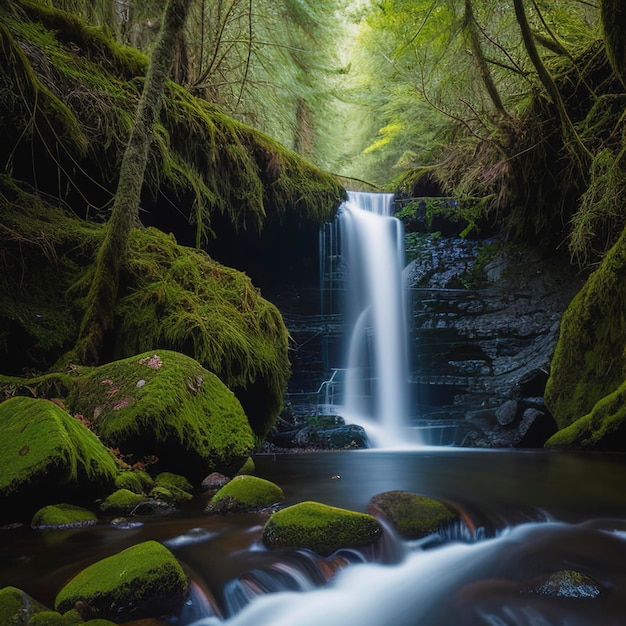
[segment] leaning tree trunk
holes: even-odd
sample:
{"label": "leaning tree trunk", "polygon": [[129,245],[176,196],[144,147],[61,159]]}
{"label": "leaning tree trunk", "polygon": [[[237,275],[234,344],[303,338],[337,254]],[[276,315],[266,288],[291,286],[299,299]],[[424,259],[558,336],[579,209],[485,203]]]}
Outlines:
{"label": "leaning tree trunk", "polygon": [[615,72],[625,87],[626,85],[626,6],[622,0],[602,0],[601,9],[601,17],[604,34],[604,39],[609,60]]}
{"label": "leaning tree trunk", "polygon": [[517,21],[520,26],[523,40],[527,53],[547,93],[556,109],[563,135],[563,139],[567,148],[581,166],[581,171],[586,171],[592,156],[580,138],[570,118],[559,90],[554,79],[543,62],[536,47],[531,28],[527,18],[522,0],[513,0]]}
{"label": "leaning tree trunk", "polygon": [[487,61],[483,52],[471,0],[465,0],[464,29],[466,32],[472,52],[473,58],[487,92],[497,112],[505,119],[509,117],[492,76],[491,75]]}
{"label": "leaning tree trunk", "polygon": [[116,194],[105,237],[98,251],[93,280],[88,297],[88,301],[74,355],[81,363],[97,363],[105,332],[112,327],[117,297],[120,271],[126,254],[130,232],[139,219],[140,196],[155,122],[160,112],[164,87],[172,62],[176,46],[176,40],[183,27],[191,0],[168,0],[165,10],[159,35],[152,53],[141,97],[136,111],[134,123],[122,161]]}

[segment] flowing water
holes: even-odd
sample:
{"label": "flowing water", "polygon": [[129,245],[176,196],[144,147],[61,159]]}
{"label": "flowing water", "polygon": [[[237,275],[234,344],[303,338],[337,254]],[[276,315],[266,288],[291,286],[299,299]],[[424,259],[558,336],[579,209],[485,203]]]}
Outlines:
{"label": "flowing water", "polygon": [[[406,301],[402,275],[404,267],[404,234],[402,222],[392,216],[393,194],[349,192],[348,199],[340,208],[334,226],[328,230],[329,240],[322,248],[322,258],[326,257],[325,250],[336,248],[333,258],[338,258],[339,271],[331,273],[331,279],[339,280],[343,295],[343,309],[346,340],[343,398],[339,411],[346,421],[363,425],[375,447],[395,447],[406,444],[409,413]],[[326,274],[322,266],[322,277]]]}
{"label": "flowing water", "polygon": [[[62,584],[88,564],[146,539],[160,540],[174,552],[193,580],[193,592],[176,626],[281,626],[343,626],[356,623],[361,626],[536,625],[624,625],[626,612],[626,502],[622,492],[626,480],[626,455],[423,448],[417,451],[394,452],[379,450],[256,456],[257,475],[279,483],[285,492],[285,505],[309,499],[362,512],[373,495],[396,488],[446,500],[462,512],[464,524],[421,542],[402,542],[386,527],[384,541],[364,550],[343,550],[325,559],[303,550],[265,550],[260,537],[266,517],[260,514],[217,516],[202,514],[202,496],[174,517],[103,522],[91,527],[44,533],[25,528],[0,530],[0,586],[15,585],[50,606]],[[547,594],[545,582],[553,573],[568,569],[587,575],[595,585],[587,597],[567,597]]]}

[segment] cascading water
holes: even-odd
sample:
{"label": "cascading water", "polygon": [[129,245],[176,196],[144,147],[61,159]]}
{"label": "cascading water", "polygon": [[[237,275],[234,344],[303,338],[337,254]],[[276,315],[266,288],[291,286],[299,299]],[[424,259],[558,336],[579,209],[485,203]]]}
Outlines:
{"label": "cascading water", "polygon": [[[348,199],[340,208],[335,224],[329,230],[331,243],[323,248],[323,258],[340,259],[340,268],[330,273],[335,281],[340,274],[344,296],[344,324],[347,341],[343,401],[341,412],[346,421],[363,425],[374,445],[378,447],[395,447],[405,442],[409,412],[406,304],[402,275],[404,264],[404,235],[402,222],[392,216],[393,194],[349,192]],[[334,249],[335,254],[329,255],[325,251]],[[323,269],[331,264],[325,260]]]}

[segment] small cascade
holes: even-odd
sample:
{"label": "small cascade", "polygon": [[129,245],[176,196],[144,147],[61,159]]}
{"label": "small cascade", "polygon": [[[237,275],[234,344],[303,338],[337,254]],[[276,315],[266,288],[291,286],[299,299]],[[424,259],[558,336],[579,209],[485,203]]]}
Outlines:
{"label": "small cascade", "polygon": [[334,222],[325,226],[322,232],[320,253],[322,286],[322,313],[334,314],[341,302],[344,324],[345,348],[342,403],[340,411],[347,421],[363,425],[376,447],[393,447],[406,440],[409,409],[406,305],[402,274],[404,267],[404,233],[402,223],[392,216],[393,194],[349,192],[348,200],[342,205]]}

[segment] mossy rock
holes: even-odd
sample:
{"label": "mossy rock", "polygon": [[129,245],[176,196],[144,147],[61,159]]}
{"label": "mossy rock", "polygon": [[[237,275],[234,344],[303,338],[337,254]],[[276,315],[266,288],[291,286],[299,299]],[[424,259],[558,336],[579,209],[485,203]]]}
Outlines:
{"label": "mossy rock", "polygon": [[193,492],[193,485],[183,476],[169,472],[160,472],[155,478],[154,483],[156,487],[164,487],[168,488],[173,487],[190,494]]}
{"label": "mossy rock", "polygon": [[3,461],[0,471],[0,499],[4,515],[9,515],[14,505],[30,515],[43,504],[66,499],[70,496],[85,492],[94,498],[110,489],[117,473],[117,465],[113,456],[104,446],[95,434],[57,405],[47,400],[24,397],[15,397],[0,404],[0,457]]}
{"label": "mossy rock", "polygon": [[403,539],[412,540],[421,538],[457,522],[460,518],[459,513],[438,500],[425,496],[402,491],[390,491],[373,496],[369,502],[366,510],[372,515],[386,519],[396,530]]}
{"label": "mossy rock", "polygon": [[143,494],[148,492],[154,487],[154,481],[147,472],[139,470],[126,470],[119,473],[115,480],[115,486],[119,489],[126,489],[137,494]]}
{"label": "mossy rock", "polygon": [[281,510],[273,514],[264,526],[263,541],[269,548],[306,548],[326,557],[339,549],[368,544],[378,540],[382,534],[382,528],[377,520],[371,515],[355,512],[315,502],[303,502]]}
{"label": "mossy rock", "polygon": [[626,345],[626,281],[626,232],[624,232],[574,298],[562,317],[559,337],[550,368],[551,372],[545,390],[545,404],[550,410],[561,430],[590,413],[597,403],[617,390],[626,379],[626,358],[623,350]]}
{"label": "mossy rock", "polygon": [[239,475],[248,475],[253,474],[256,468],[254,461],[250,456],[244,463],[237,473]]}
{"label": "mossy rock", "polygon": [[207,506],[206,511],[212,513],[246,512],[261,509],[277,503],[284,499],[284,494],[281,488],[270,481],[249,475],[241,475],[234,478],[217,491]]}
{"label": "mossy rock", "polygon": [[157,541],[147,541],[97,562],[83,570],[61,589],[55,600],[55,609],[62,612],[75,608],[84,619],[111,619],[118,623],[131,620],[166,615],[176,615],[180,612],[188,592],[188,581],[182,568],[172,553]]}
{"label": "mossy rock", "polygon": [[173,505],[180,505],[193,499],[193,495],[188,492],[171,485],[169,486],[155,486],[149,493],[150,498],[163,501],[164,502]]}
{"label": "mossy rock", "polygon": [[8,626],[28,626],[32,617],[41,612],[48,612],[49,609],[19,589],[10,586],[0,589],[0,624]]}
{"label": "mossy rock", "polygon": [[546,442],[545,446],[550,448],[571,449],[581,449],[613,451],[622,451],[626,449],[626,382],[619,386],[617,390],[598,401],[589,413],[556,433]]}
{"label": "mossy rock", "polygon": [[44,528],[59,527],[61,528],[91,525],[97,522],[97,516],[92,511],[75,505],[62,503],[44,507],[36,512],[31,522],[31,528]]}
{"label": "mossy rock", "polygon": [[137,506],[149,500],[145,495],[135,493],[126,489],[118,489],[104,499],[100,505],[100,510],[107,515],[122,515],[131,514]]}
{"label": "mossy rock", "polygon": [[254,437],[240,403],[218,378],[193,359],[177,352],[158,350],[83,371],[79,375],[69,402],[73,410],[86,416],[92,423],[94,430],[107,445],[140,456],[155,456],[158,460],[157,468],[183,475],[193,482],[198,482],[211,471],[233,470],[240,467],[249,454],[254,444]]}
{"label": "mossy rock", "polygon": [[63,616],[60,613],[52,611],[44,611],[33,616],[28,623],[31,626],[67,626],[68,622],[64,620]]}

